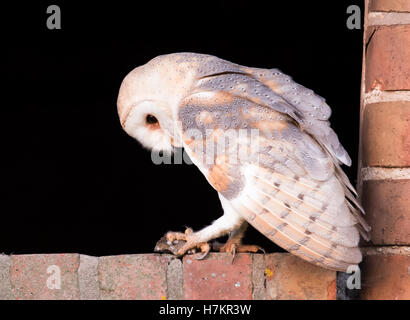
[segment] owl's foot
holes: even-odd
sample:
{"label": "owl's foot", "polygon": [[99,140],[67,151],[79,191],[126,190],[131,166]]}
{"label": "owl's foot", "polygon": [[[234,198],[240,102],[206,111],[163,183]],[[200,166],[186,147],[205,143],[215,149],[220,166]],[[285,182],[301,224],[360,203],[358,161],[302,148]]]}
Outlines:
{"label": "owl's foot", "polygon": [[213,250],[221,252],[231,253],[232,255],[232,263],[234,262],[235,256],[237,252],[256,253],[260,251],[262,251],[265,255],[265,251],[262,247],[255,245],[243,245],[240,240],[239,242],[236,238],[230,238],[225,244],[217,243],[219,242],[213,243]]}
{"label": "owl's foot", "polygon": [[210,251],[211,247],[207,242],[202,242],[198,241],[198,238],[191,228],[187,228],[184,233],[180,232],[168,232],[166,235],[166,239],[172,243],[176,242],[181,240],[186,242],[177,252],[177,256],[181,256],[187,253],[195,253],[198,248],[202,254],[194,258],[200,260],[204,259]]}

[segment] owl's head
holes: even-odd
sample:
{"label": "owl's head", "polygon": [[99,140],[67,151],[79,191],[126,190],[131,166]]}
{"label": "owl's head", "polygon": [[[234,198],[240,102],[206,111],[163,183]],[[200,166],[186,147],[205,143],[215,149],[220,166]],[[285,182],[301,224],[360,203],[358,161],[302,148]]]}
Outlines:
{"label": "owl's head", "polygon": [[[163,101],[156,99],[155,95],[150,96],[146,94],[150,91],[149,85],[144,83],[144,79],[137,80],[129,75],[124,80],[121,86],[118,98],[117,106],[122,127],[129,135],[139,141],[146,148],[160,151],[171,152],[172,148],[173,133],[172,126],[172,115],[171,110],[167,104]],[[141,94],[141,90],[144,85],[148,89],[144,90],[145,94]]]}
{"label": "owl's head", "polygon": [[138,140],[144,147],[159,151],[172,152],[173,147],[180,147],[179,138],[174,132],[176,132],[175,127],[176,110],[180,100],[186,93],[192,82],[192,79],[186,71],[181,69],[181,65],[175,63],[175,56],[171,55],[166,55],[154,58],[146,64],[136,68],[129,73],[124,79],[120,88],[117,103],[118,112],[123,129],[131,136]]}

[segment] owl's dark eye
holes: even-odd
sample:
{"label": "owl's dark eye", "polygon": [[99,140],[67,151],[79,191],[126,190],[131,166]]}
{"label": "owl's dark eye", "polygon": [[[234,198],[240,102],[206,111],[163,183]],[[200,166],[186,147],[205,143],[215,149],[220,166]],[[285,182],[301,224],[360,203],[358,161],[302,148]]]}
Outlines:
{"label": "owl's dark eye", "polygon": [[149,124],[157,124],[158,122],[157,118],[155,116],[148,114],[146,117],[146,122]]}

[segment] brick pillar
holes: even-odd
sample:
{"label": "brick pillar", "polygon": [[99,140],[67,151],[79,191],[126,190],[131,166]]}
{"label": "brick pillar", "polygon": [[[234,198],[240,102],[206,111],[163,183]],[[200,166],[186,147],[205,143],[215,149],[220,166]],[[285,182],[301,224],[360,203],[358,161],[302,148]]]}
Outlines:
{"label": "brick pillar", "polygon": [[366,0],[361,105],[361,130],[359,158],[359,190],[366,213],[367,220],[372,227],[372,241],[364,250],[365,256],[362,268],[362,284],[361,299],[410,299],[410,0]]}

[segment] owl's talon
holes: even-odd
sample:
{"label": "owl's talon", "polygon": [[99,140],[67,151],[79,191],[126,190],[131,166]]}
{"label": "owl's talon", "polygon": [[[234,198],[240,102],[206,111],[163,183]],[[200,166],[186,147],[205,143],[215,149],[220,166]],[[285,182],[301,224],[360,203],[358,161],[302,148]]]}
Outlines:
{"label": "owl's talon", "polygon": [[207,251],[203,253],[199,256],[195,257],[196,260],[202,260],[208,256],[209,252],[210,251]]}
{"label": "owl's talon", "polygon": [[245,245],[231,241],[228,240],[226,244],[223,245],[219,243],[214,243],[213,248],[218,251],[221,252],[231,253],[232,255],[232,259],[231,263],[233,263],[236,256],[236,253],[240,252],[257,253],[258,251],[262,251],[265,255],[266,254],[265,250],[261,247],[256,245]]}
{"label": "owl's talon", "polygon": [[257,246],[258,247],[258,251],[256,252],[261,251],[265,256],[266,254],[266,253],[265,249],[261,248],[263,247]]}
{"label": "owl's talon", "polygon": [[201,249],[202,254],[199,256],[194,258],[197,260],[203,260],[209,253],[211,249],[210,245],[206,242],[204,243],[199,244],[199,248]]}
{"label": "owl's talon", "polygon": [[186,235],[185,233],[177,232],[168,232],[166,235],[167,242],[172,244],[175,241],[183,240],[186,241]]}
{"label": "owl's talon", "polygon": [[235,258],[236,252],[236,247],[234,244],[232,251],[232,257],[231,264],[233,264]]}

